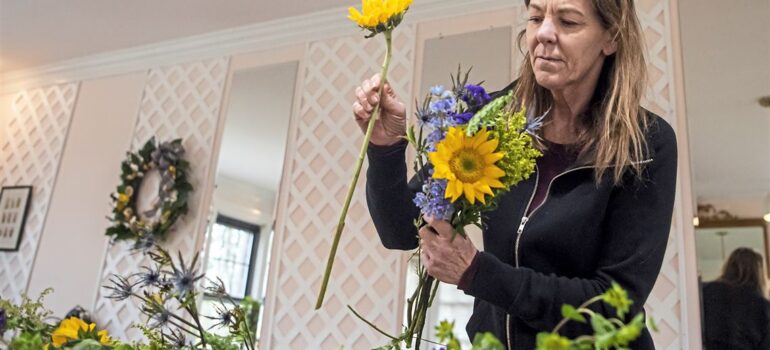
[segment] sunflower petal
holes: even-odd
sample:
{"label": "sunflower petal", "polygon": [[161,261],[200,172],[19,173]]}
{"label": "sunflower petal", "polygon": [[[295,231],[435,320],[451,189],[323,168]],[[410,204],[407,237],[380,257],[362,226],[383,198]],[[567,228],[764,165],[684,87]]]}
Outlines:
{"label": "sunflower petal", "polygon": [[498,178],[504,176],[505,172],[496,166],[492,165],[484,168],[484,174],[488,177],[494,178]]}
{"label": "sunflower petal", "polygon": [[485,154],[484,157],[484,161],[487,165],[491,165],[496,163],[498,161],[504,157],[504,154],[500,152],[496,153]]}
{"label": "sunflower petal", "polygon": [[474,192],[473,185],[469,183],[465,183],[464,185],[463,183],[463,190],[465,197],[468,201],[471,204],[475,204],[475,197]]}
{"label": "sunflower petal", "polygon": [[499,143],[497,139],[491,139],[479,145],[477,149],[479,153],[484,154],[489,154],[493,152],[497,149]]}

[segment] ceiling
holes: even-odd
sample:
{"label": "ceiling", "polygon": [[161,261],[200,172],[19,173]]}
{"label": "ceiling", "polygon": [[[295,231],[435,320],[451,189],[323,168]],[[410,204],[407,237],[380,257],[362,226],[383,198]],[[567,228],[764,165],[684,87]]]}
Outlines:
{"label": "ceiling", "polygon": [[332,8],[359,5],[357,0],[292,0],[270,1],[240,0],[213,1],[209,0],[51,0],[0,0],[0,74],[53,63],[74,58],[154,43],[286,17],[295,16]]}

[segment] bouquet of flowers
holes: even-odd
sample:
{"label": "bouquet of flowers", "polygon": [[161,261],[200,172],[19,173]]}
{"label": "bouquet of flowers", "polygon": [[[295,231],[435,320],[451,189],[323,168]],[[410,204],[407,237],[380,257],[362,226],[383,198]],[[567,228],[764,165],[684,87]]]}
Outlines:
{"label": "bouquet of flowers", "polygon": [[[433,87],[416,112],[417,123],[408,129],[406,138],[416,151],[414,169],[422,184],[422,191],[415,195],[414,202],[423,214],[414,223],[419,230],[424,224],[423,215],[451,222],[456,235],[466,238],[465,227],[469,225],[481,226],[482,213],[495,208],[501,195],[519,182],[526,179],[534,172],[536,158],[542,154],[534,146],[535,132],[542,124],[540,119],[527,120],[525,109],[518,106],[511,92],[493,100],[479,84],[468,84],[469,70],[462,78],[458,67],[457,75],[452,77],[453,86],[449,89],[439,86]],[[407,325],[400,336],[389,336],[392,341],[384,349],[399,349],[402,342],[410,349],[414,340],[415,348],[419,349],[426,313],[433,301],[439,283],[428,274],[420,262],[420,247],[411,258],[417,260],[418,286],[407,302]]]}

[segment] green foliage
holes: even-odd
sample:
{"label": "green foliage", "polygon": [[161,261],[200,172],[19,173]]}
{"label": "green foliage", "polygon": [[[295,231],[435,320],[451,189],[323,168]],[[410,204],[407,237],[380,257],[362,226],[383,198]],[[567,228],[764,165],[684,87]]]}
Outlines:
{"label": "green foliage", "polygon": [[[535,171],[535,162],[538,157],[542,156],[542,153],[534,147],[532,135],[525,132],[521,132],[525,127],[527,122],[526,115],[526,109],[522,109],[514,113],[510,104],[509,104],[493,112],[498,115],[493,120],[494,126],[491,130],[493,137],[499,140],[498,151],[503,153],[504,157],[497,163],[499,168],[505,172],[505,176],[500,180],[506,187],[510,187],[528,178]],[[512,92],[507,98],[512,99]]]}
{"label": "green foliage", "polygon": [[35,301],[31,299],[25,294],[21,296],[22,300],[20,304],[14,304],[10,300],[0,299],[0,309],[5,310],[6,318],[6,331],[11,333],[16,332],[17,335],[7,343],[1,336],[0,339],[0,345],[6,344],[8,349],[19,350],[40,350],[50,340],[50,336],[54,326],[45,321],[50,318],[52,312],[45,307],[43,303],[44,298],[53,291],[49,288],[41,293]]}
{"label": "green foliage", "polygon": [[460,350],[460,342],[455,336],[453,332],[455,321],[450,322],[446,320],[440,322],[440,324],[435,327],[436,331],[436,335],[439,342],[446,344],[446,350]]}
{"label": "green foliage", "polygon": [[43,349],[44,345],[43,337],[40,332],[23,332],[11,340],[9,347],[10,350],[38,350]]}
{"label": "green foliage", "polygon": [[[592,311],[588,307],[597,302],[602,301],[614,308],[618,317],[623,318],[628,313],[633,302],[629,299],[626,291],[618,284],[613,282],[611,287],[604,293],[587,301],[582,305],[576,308],[570,305],[563,305],[561,311],[564,318],[555,328],[552,332],[542,332],[537,335],[536,350],[607,350],[611,349],[624,350],[630,350],[629,345],[640,336],[646,325],[644,315],[640,313],[633,318],[629,323],[623,323],[622,319],[612,318],[607,318],[603,315]],[[559,335],[558,330],[569,321],[574,321],[583,323],[587,321],[584,315],[590,315],[590,325],[594,334],[581,336],[575,339],[570,339]],[[650,323],[654,326],[654,322],[650,319]]]}
{"label": "green foliage", "polygon": [[611,288],[605,292],[602,296],[602,300],[611,306],[616,309],[618,317],[622,319],[629,310],[630,307],[633,303],[633,301],[629,299],[626,291],[616,282],[612,282]]}
{"label": "green foliage", "polygon": [[570,305],[566,304],[562,306],[562,316],[565,318],[583,323],[587,322],[584,316],[580,314],[580,312],[574,307]]}
{"label": "green foliage", "polygon": [[241,350],[241,341],[238,340],[236,336],[231,335],[223,336],[210,333],[206,333],[206,340],[211,349],[212,350]]}
{"label": "green foliage", "polygon": [[505,348],[501,341],[490,332],[486,332],[482,333],[477,333],[474,338],[471,350],[504,350]]}

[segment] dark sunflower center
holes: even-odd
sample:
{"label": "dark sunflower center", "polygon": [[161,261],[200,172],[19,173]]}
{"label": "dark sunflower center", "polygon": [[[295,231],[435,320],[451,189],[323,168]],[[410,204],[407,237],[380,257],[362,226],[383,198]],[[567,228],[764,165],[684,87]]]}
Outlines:
{"label": "dark sunflower center", "polygon": [[473,183],[479,180],[483,177],[483,167],[484,169],[483,159],[481,155],[472,149],[463,148],[454,153],[449,163],[450,169],[458,179],[464,183]]}

